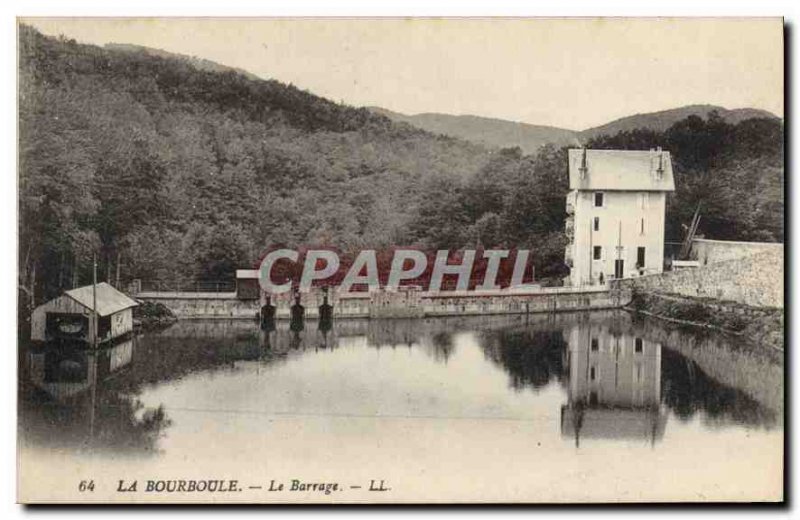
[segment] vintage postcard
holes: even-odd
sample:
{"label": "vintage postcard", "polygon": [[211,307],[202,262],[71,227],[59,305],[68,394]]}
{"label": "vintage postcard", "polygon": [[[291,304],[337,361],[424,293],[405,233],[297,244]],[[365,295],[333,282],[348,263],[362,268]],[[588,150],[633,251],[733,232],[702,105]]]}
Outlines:
{"label": "vintage postcard", "polygon": [[784,21],[775,18],[24,18],[18,20],[18,502],[25,503],[254,503],[275,504],[778,502],[784,501]]}

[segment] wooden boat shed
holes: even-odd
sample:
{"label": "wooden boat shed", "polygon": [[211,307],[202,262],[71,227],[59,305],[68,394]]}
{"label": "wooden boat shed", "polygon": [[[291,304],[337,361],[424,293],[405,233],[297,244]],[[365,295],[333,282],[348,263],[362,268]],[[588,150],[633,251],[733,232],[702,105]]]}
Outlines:
{"label": "wooden boat shed", "polygon": [[97,345],[121,338],[131,333],[133,329],[133,309],[139,303],[103,281],[96,285],[96,301],[98,321],[95,327],[93,316],[93,286],[89,285],[66,291],[62,295],[39,306],[33,311],[31,322],[31,339],[36,342],[57,341],[74,341],[94,345],[95,331],[97,331]]}

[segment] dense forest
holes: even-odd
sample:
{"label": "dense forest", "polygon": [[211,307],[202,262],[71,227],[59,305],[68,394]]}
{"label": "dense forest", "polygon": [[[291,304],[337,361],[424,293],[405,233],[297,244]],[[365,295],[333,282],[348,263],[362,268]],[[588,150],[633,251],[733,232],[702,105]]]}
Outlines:
{"label": "dense forest", "polygon": [[[272,246],[328,245],[347,252],[366,247],[415,246],[445,248],[509,246],[532,248],[538,277],[557,277],[566,273],[563,263],[565,194],[567,190],[566,149],[548,145],[527,156],[519,149],[496,149],[423,131],[363,109],[335,103],[276,81],[258,80],[235,71],[202,70],[188,61],[120,47],[102,48],[44,36],[29,27],[19,28],[19,285],[38,302],[66,288],[91,282],[91,257],[97,257],[101,279],[219,280],[232,278],[234,269],[255,265],[264,250]],[[733,125],[713,116],[683,119],[664,132],[635,131],[594,138],[589,147],[646,148],[660,145],[674,154],[677,192],[668,203],[668,238],[679,240],[698,202],[703,216],[700,231],[713,238],[783,241],[783,123],[775,119],[749,119]]]}
{"label": "dense forest", "polygon": [[683,227],[690,222],[694,211],[699,205],[701,218],[699,233],[713,239],[776,242],[784,242],[784,203],[783,122],[775,118],[750,118],[735,124],[727,123],[713,111],[706,120],[693,115],[676,123],[663,132],[644,130],[623,131],[613,136],[600,136],[589,141],[587,147],[606,149],[647,149],[659,146],[672,153],[676,192],[667,198],[666,240],[680,240],[685,234]]}

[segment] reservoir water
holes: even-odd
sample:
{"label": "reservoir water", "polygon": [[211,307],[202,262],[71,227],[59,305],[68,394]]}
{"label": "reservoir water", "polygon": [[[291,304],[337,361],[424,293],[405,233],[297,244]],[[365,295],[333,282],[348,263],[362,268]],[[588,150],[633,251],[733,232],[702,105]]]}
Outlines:
{"label": "reservoir water", "polygon": [[[82,481],[95,484],[80,496],[87,501],[130,500],[272,502],[314,501],[485,502],[778,500],[782,495],[783,425],[783,353],[749,349],[739,338],[636,319],[622,311],[596,313],[464,318],[289,323],[280,321],[269,332],[248,321],[184,321],[95,353],[65,349],[27,349],[20,354],[20,474],[26,499],[72,497]],[[146,480],[235,479],[239,490],[207,496],[190,493],[144,493]],[[121,495],[134,480],[139,482],[137,491]],[[46,483],[39,498],[32,482]]]}

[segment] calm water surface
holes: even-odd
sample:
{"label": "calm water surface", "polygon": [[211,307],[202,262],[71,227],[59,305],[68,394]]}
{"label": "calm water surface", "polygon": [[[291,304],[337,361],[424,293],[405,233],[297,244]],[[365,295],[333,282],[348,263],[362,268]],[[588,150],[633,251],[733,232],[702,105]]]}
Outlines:
{"label": "calm water surface", "polygon": [[[117,492],[118,479],[234,478],[246,491],[212,498],[241,501],[388,501],[733,500],[778,499],[781,495],[783,442],[782,359],[776,353],[753,354],[734,339],[673,328],[651,321],[636,321],[623,311],[550,316],[351,321],[326,326],[310,320],[301,328],[278,322],[276,331],[261,331],[255,323],[240,321],[185,321],[94,354],[67,350],[30,350],[21,355],[20,420],[21,485],[30,500],[40,496],[32,482],[47,482],[49,498],[72,496],[80,479],[94,479],[98,486],[86,500],[209,500],[207,496],[122,495]],[[267,492],[271,481],[336,482],[346,490],[328,495],[316,491]],[[368,492],[371,480],[382,481],[390,491]]]}

